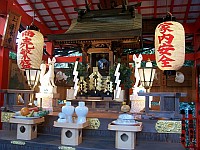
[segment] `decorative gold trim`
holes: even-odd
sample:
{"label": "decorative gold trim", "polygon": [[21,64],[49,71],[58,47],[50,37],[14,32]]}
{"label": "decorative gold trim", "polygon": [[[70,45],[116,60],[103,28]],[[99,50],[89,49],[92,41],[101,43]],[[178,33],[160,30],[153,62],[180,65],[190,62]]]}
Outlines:
{"label": "decorative gold trim", "polygon": [[23,141],[17,141],[13,140],[15,141],[11,141],[11,144],[18,145],[23,145],[27,144]]}
{"label": "decorative gold trim", "polygon": [[58,149],[63,150],[76,150],[76,148],[65,146],[59,146]]}
{"label": "decorative gold trim", "polygon": [[1,122],[9,122],[10,118],[12,118],[13,117],[15,113],[11,112],[1,112]]}
{"label": "decorative gold trim", "polygon": [[181,133],[182,128],[181,123],[181,121],[176,121],[162,120],[158,120],[155,126],[156,131],[159,133]]}
{"label": "decorative gold trim", "polygon": [[89,127],[86,128],[88,129],[98,129],[100,126],[100,122],[98,118],[87,118],[87,120],[89,123]]}

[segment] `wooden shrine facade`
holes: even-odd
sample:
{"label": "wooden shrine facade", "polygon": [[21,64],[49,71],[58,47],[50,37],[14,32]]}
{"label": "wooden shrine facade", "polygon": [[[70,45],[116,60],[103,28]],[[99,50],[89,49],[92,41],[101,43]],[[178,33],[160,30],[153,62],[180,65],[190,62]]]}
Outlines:
{"label": "wooden shrine facade", "polygon": [[49,40],[53,41],[55,47],[59,47],[61,50],[66,48],[64,47],[69,47],[81,50],[82,54],[82,63],[88,63],[92,66],[90,67],[95,67],[96,63],[94,62],[94,58],[96,54],[107,58],[111,66],[120,58],[124,49],[137,49],[141,47],[141,42],[140,44],[142,32],[142,18],[141,14],[136,14],[133,16],[131,12],[128,10],[122,13],[122,9],[109,9],[111,10],[106,10],[90,11],[81,16],[77,19],[73,21],[70,27],[65,34],[47,35]]}

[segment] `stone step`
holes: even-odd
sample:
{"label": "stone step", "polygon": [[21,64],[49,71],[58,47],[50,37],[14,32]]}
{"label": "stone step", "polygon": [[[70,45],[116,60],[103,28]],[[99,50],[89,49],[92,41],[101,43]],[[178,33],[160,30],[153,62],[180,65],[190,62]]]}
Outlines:
{"label": "stone step", "polygon": [[[0,149],[3,150],[10,149],[31,150],[45,150],[43,149],[53,150],[63,149],[72,150],[117,150],[115,147],[115,139],[110,137],[101,137],[97,136],[95,137],[93,136],[83,137],[83,142],[77,146],[63,145],[59,144],[61,143],[61,137],[57,135],[43,134],[38,134],[38,138],[29,141],[19,140],[16,139],[16,132],[14,131],[10,131],[0,130],[0,135],[4,135],[5,136],[0,136]],[[154,150],[158,149],[167,150],[171,149],[174,150],[184,150],[183,146],[179,143],[160,142],[154,141],[144,141],[137,139],[137,143],[135,149],[136,150]]]}
{"label": "stone step", "polygon": [[[102,138],[107,137],[114,138],[115,136],[115,132],[113,131],[108,130],[108,124],[109,124],[114,120],[116,120],[119,114],[117,112],[113,113],[105,112],[89,112],[88,117],[87,119],[91,119],[90,126],[89,128],[83,129],[83,137],[87,138],[88,137],[98,137]],[[180,134],[176,133],[157,133],[155,126],[158,120],[154,120],[147,119],[143,120],[138,120],[143,123],[143,127],[142,131],[137,133],[137,139],[144,141],[153,141],[162,142],[179,143],[180,141]],[[38,133],[45,134],[55,135],[60,136],[61,132],[61,128],[57,128],[53,126],[55,121],[58,119],[57,113],[59,112],[49,115],[45,116],[45,122],[38,124]],[[17,125],[8,123],[4,122],[6,123],[3,123],[3,130],[7,130],[8,131],[10,130],[15,131]]]}

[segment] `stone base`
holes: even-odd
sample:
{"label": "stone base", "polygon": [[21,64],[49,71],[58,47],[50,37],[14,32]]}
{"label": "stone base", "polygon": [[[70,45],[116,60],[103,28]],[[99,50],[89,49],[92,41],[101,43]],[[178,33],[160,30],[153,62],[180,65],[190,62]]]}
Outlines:
{"label": "stone base", "polygon": [[145,99],[143,100],[132,100],[131,103],[131,108],[130,112],[133,113],[141,113],[141,111],[143,111],[145,107]]}
{"label": "stone base", "polygon": [[59,99],[60,95],[61,94],[55,93],[36,93],[36,95],[38,107],[41,107],[45,109],[46,110],[50,110],[48,111],[52,112],[55,106],[56,108],[58,104],[57,103],[57,99]]}
{"label": "stone base", "polygon": [[75,91],[72,87],[71,89],[67,89],[66,98],[66,100],[69,100],[76,99],[74,95],[74,91]]}
{"label": "stone base", "polygon": [[17,139],[27,140],[31,140],[32,139],[37,138],[37,126],[36,124],[30,125],[22,124],[18,124],[17,127]]}
{"label": "stone base", "polygon": [[115,148],[120,149],[134,149],[136,144],[136,132],[138,132],[142,130],[142,123],[137,124],[139,125],[132,126],[116,125],[109,124],[108,126],[108,130],[114,130],[116,131],[115,140]]}
{"label": "stone base", "polygon": [[31,140],[32,139],[37,138],[37,123],[39,123],[44,122],[44,118],[30,119],[21,119],[11,118],[10,121],[10,123],[17,123],[17,139],[27,140]]}
{"label": "stone base", "polygon": [[80,144],[81,142],[82,144],[82,128],[83,128],[89,125],[89,124],[90,123],[86,122],[82,124],[70,123],[66,123],[56,122],[55,120],[54,125],[56,127],[60,127],[62,128],[61,133],[61,144],[64,145],[70,145],[75,146]]}
{"label": "stone base", "polygon": [[115,148],[120,149],[135,149],[136,139],[136,133],[134,132],[128,132],[120,131],[116,131],[115,147]]}
{"label": "stone base", "polygon": [[117,92],[118,91],[114,90],[114,99],[113,100],[121,102],[125,101],[124,100],[124,95],[125,91],[123,90],[120,91],[120,93],[119,98],[116,98],[116,94]]}

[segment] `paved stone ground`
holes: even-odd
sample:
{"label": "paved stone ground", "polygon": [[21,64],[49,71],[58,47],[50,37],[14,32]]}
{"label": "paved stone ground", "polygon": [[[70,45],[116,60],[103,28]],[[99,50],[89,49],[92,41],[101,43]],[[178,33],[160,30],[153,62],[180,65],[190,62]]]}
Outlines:
{"label": "paved stone ground", "polygon": [[[29,141],[17,140],[16,137],[16,131],[10,131],[0,130],[0,150],[5,150],[9,149],[16,150],[14,149],[27,150],[50,150],[61,149],[64,147],[61,147],[60,140],[60,136],[56,135],[38,134],[38,138]],[[110,137],[83,137],[83,142],[79,145],[75,147],[71,146],[65,146],[66,149],[70,150],[70,148],[74,148],[77,150],[116,150],[115,147],[115,139]],[[179,143],[173,143],[146,141],[137,141],[137,144],[135,150],[184,150],[183,146]],[[21,145],[11,144],[11,141],[20,141],[25,142],[25,145]]]}

